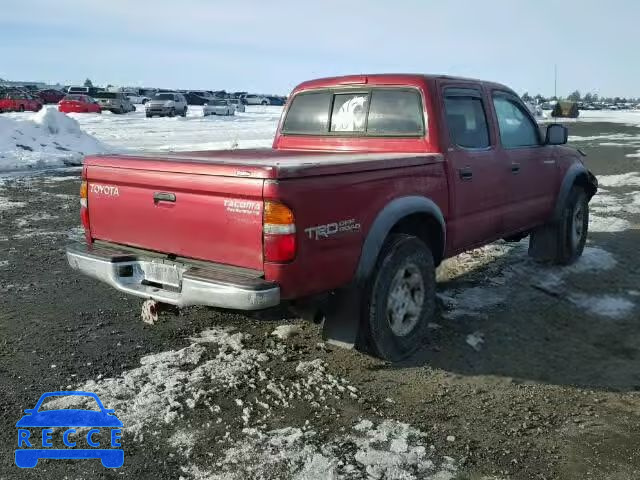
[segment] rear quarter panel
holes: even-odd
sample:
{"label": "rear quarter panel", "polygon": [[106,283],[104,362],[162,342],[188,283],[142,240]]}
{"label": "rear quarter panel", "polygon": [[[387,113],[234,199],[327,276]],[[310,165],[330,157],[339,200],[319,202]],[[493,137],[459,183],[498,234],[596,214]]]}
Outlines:
{"label": "rear quarter panel", "polygon": [[[437,162],[409,167],[333,175],[265,181],[264,198],[282,201],[294,210],[296,224],[298,248],[296,258],[289,264],[264,263],[265,278],[280,283],[283,299],[298,298],[331,290],[346,285],[352,280],[360,258],[362,246],[372,224],[379,212],[391,201],[400,197],[416,195],[427,196],[437,204],[446,216],[447,196],[447,185],[443,162]],[[332,224],[343,225],[345,231],[324,235],[318,233],[318,227],[330,231],[336,227]]]}

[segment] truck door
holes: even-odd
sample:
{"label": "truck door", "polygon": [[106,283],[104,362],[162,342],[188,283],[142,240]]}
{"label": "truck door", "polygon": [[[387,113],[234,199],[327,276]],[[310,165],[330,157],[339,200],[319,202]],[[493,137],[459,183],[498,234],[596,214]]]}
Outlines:
{"label": "truck door", "polygon": [[448,224],[449,247],[454,251],[458,252],[492,240],[498,237],[503,228],[503,213],[505,198],[504,184],[506,175],[502,164],[503,160],[494,154],[495,134],[489,127],[486,100],[480,85],[470,84],[456,86],[444,84],[442,92],[444,103],[444,123],[448,136],[445,140],[450,190],[450,208],[451,214]]}
{"label": "truck door", "polygon": [[508,190],[507,199],[507,208],[504,221],[506,233],[514,233],[526,230],[543,223],[549,218],[554,204],[558,179],[557,168],[552,148],[543,145],[543,141],[537,124],[521,101],[513,93],[494,89],[491,94],[493,107],[499,132],[499,138],[496,147],[496,154],[503,158],[508,170],[508,180],[505,186]]}

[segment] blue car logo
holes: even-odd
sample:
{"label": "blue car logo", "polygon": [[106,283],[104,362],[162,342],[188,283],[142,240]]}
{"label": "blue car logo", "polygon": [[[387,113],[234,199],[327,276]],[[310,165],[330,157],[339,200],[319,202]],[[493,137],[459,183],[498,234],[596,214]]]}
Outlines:
{"label": "blue car logo", "polygon": [[[124,453],[120,443],[122,422],[114,415],[114,410],[105,408],[97,395],[93,393],[80,391],[47,392],[42,395],[33,409],[25,409],[26,414],[17,422],[18,432],[18,447],[15,451],[15,464],[22,468],[32,468],[36,466],[39,459],[100,459],[103,466],[109,468],[120,468],[124,462]],[[100,410],[78,409],[39,410],[46,398],[72,396],[89,397],[95,400]],[[76,428],[86,429],[90,428],[86,434],[78,432]],[[57,447],[60,442],[67,448],[54,448],[54,440]],[[89,448],[82,448],[86,444]]]}

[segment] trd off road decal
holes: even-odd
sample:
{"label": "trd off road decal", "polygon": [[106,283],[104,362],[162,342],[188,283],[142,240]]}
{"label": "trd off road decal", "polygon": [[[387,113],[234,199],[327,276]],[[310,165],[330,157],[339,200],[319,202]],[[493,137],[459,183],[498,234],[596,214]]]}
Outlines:
{"label": "trd off road decal", "polygon": [[354,233],[360,231],[361,225],[354,219],[349,219],[317,226],[307,228],[304,230],[310,240],[318,240],[331,237],[332,236],[343,233]]}

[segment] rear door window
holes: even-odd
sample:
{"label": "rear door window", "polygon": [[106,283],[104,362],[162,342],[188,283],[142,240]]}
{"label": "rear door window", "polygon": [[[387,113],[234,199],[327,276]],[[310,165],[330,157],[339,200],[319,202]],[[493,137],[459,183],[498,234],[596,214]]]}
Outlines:
{"label": "rear door window", "polygon": [[479,93],[472,89],[452,89],[445,90],[445,109],[447,121],[451,142],[460,147],[467,148],[488,148],[490,144],[489,134],[485,111],[482,99]]}

